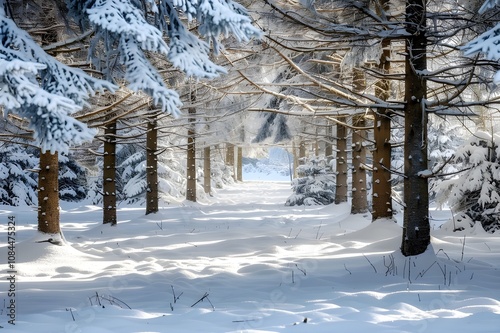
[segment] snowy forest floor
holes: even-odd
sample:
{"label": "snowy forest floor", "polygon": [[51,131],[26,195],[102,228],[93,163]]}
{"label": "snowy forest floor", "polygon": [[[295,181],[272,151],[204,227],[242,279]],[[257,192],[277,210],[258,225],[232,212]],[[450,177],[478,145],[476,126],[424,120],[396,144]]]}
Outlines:
{"label": "snowy forest floor", "polygon": [[[349,215],[349,204],[311,207],[285,207],[284,203],[291,192],[289,183],[245,182],[220,190],[212,202],[204,204],[187,203],[165,207],[157,214],[144,217],[144,208],[120,206],[117,227],[100,225],[102,210],[96,206],[63,203],[61,213],[62,230],[68,243],[61,247],[44,241],[36,231],[36,213],[28,208],[0,207],[0,269],[2,273],[0,290],[0,332],[54,333],[203,332],[393,332],[499,332],[500,323],[500,237],[475,229],[456,232],[440,229],[432,230],[432,245],[426,253],[417,257],[405,258],[399,254],[401,226],[391,221],[370,222],[370,215]],[[9,324],[7,266],[7,220],[12,214],[16,220],[16,326]]]}

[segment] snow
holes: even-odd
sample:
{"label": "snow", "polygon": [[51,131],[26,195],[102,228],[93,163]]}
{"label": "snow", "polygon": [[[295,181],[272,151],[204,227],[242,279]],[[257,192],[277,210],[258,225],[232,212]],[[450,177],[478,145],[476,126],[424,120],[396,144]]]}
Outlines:
{"label": "snow", "polygon": [[[0,270],[7,273],[7,216],[16,216],[16,326],[9,325],[5,304],[0,310],[1,332],[88,332],[97,333],[120,332],[246,332],[250,333],[293,332],[428,332],[497,332],[500,318],[499,262],[500,242],[497,236],[476,230],[466,229],[455,233],[443,225],[433,224],[432,245],[427,252],[417,257],[404,258],[399,252],[401,224],[388,219],[371,223],[369,214],[350,215],[349,203],[339,205],[286,207],[284,203],[290,192],[289,183],[269,182],[241,182],[222,189],[206,204],[186,202],[162,208],[158,214],[144,216],[144,208],[130,205],[118,206],[118,226],[112,227],[100,223],[102,211],[99,207],[77,203],[62,203],[61,220],[66,243],[62,247],[41,241],[48,239],[36,231],[36,212],[29,207],[0,206],[0,240]],[[7,305],[10,301],[4,293],[11,283],[5,278],[0,280],[0,289]],[[447,212],[431,212],[432,217],[440,220]]]}

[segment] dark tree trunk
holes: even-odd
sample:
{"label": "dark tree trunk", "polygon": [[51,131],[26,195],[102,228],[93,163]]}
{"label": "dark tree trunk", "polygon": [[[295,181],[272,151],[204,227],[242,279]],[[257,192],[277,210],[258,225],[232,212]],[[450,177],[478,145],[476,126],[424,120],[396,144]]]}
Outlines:
{"label": "dark tree trunk", "polygon": [[[366,186],[366,171],[365,167],[366,161],[366,150],[364,146],[364,141],[366,134],[366,130],[357,129],[353,131],[352,138],[352,198],[351,213],[354,214],[364,213],[368,211],[368,206]],[[365,127],[365,121],[362,115],[355,117],[354,125],[361,128]]]}
{"label": "dark tree trunk", "polygon": [[[392,218],[393,214],[392,207],[392,196],[391,175],[390,171],[391,165],[391,146],[390,142],[391,136],[391,119],[387,109],[383,108],[378,108],[374,114],[374,136],[375,146],[373,152],[373,173],[372,218],[373,221],[384,218]],[[383,50],[380,61],[379,70],[383,73],[389,73],[390,69],[390,40],[382,40],[382,47]],[[388,100],[390,92],[390,84],[389,80],[381,79],[375,86],[375,95],[382,100]]]}
{"label": "dark tree trunk", "polygon": [[348,176],[347,153],[347,128],[341,123],[345,123],[347,121],[346,117],[339,117],[339,122],[336,126],[337,134],[337,145],[336,168],[336,185],[335,204],[339,204],[347,201],[348,189]]}
{"label": "dark tree trunk", "polygon": [[204,148],[204,192],[207,194],[211,195],[211,150],[210,146],[208,146]]}
{"label": "dark tree trunk", "polygon": [[157,123],[155,119],[151,119],[148,123],[147,134],[146,151],[147,155],[146,160],[146,179],[147,183],[146,198],[146,215],[158,212],[159,189],[158,188],[158,155],[157,140],[158,138]]}
{"label": "dark tree trunk", "polygon": [[234,149],[234,145],[231,143],[226,143],[226,165],[231,169],[234,181],[235,179],[235,170],[234,166],[235,162]]}
{"label": "dark tree trunk", "polygon": [[237,147],[237,181],[243,182],[242,169],[242,147]]}
{"label": "dark tree trunk", "polygon": [[332,140],[333,142],[332,127],[329,125],[331,124],[327,124],[326,130],[326,134],[325,139],[326,139],[325,144],[325,157],[328,164],[329,166],[329,164],[333,158],[333,147]]}
{"label": "dark tree trunk", "polygon": [[188,109],[189,115],[188,135],[187,154],[187,181],[186,196],[186,200],[195,202],[197,201],[196,188],[196,183],[197,179],[196,174],[196,142],[195,137],[196,133],[195,126],[195,119],[196,109],[192,107]]}
{"label": "dark tree trunk", "polygon": [[295,140],[292,141],[293,159],[293,177],[294,179],[297,178],[297,169],[299,165],[299,158],[297,150],[295,143]]}
{"label": "dark tree trunk", "polygon": [[116,204],[117,206],[116,191],[116,140],[117,126],[116,121],[105,125],[104,148],[103,182],[103,223],[106,224],[116,225],[117,221]]}
{"label": "dark tree trunk", "polygon": [[428,200],[428,183],[426,178],[419,176],[419,173],[427,169],[427,116],[425,108],[426,88],[426,79],[419,73],[426,70],[426,49],[427,39],[425,34],[426,30],[426,9],[424,0],[411,0],[407,2],[406,12],[407,30],[410,36],[406,40],[405,110],[405,154],[404,208],[404,221],[401,252],[406,256],[418,255],[424,252],[430,243],[430,228],[428,216],[429,205]]}
{"label": "dark tree trunk", "polygon": [[58,234],[61,232],[60,227],[59,206],[58,175],[58,153],[51,154],[48,150],[46,153],[41,152],[40,157],[40,170],[38,176],[38,231],[49,234]]}

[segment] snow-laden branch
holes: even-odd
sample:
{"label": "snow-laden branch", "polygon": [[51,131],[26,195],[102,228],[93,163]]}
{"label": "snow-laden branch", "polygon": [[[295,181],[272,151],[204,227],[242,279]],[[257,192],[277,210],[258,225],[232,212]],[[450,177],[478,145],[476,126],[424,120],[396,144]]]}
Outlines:
{"label": "snow-laden branch", "polygon": [[180,112],[179,108],[182,105],[178,93],[166,87],[161,77],[146,58],[144,54],[132,40],[126,37],[121,37],[120,44],[122,51],[122,60],[126,67],[126,73],[125,77],[130,83],[129,88],[136,91],[142,90],[149,94],[153,99],[154,103],[161,105],[164,111],[175,116],[179,116]]}
{"label": "snow-laden branch", "polygon": [[79,144],[92,138],[94,133],[87,128],[84,124],[72,118],[71,114],[80,110],[85,104],[89,97],[99,91],[106,89],[113,91],[116,87],[111,83],[91,77],[81,70],[64,65],[49,55],[23,30],[18,28],[13,21],[6,17],[4,12],[0,10],[0,33],[2,37],[0,47],[0,105],[4,107],[4,114],[14,113],[26,118],[30,122],[29,127],[35,131],[34,135],[43,150],[66,152],[71,144]]}
{"label": "snow-laden branch", "polygon": [[47,91],[41,88],[33,78],[39,70],[45,69],[45,65],[17,60],[7,61],[0,58],[0,75],[1,79],[0,104],[4,107],[5,117],[10,111],[30,120],[30,128],[34,130],[34,137],[38,142],[42,150],[49,150],[53,153],[57,151],[67,151],[70,144],[80,144],[93,138],[94,132],[88,129],[86,125],[74,119],[71,114],[80,110],[81,106],[77,105],[73,100]]}
{"label": "snow-laden branch", "polygon": [[130,39],[133,39],[145,50],[166,54],[168,53],[168,47],[163,39],[163,35],[161,31],[147,22],[142,11],[128,0],[97,0],[93,6],[87,10],[89,20],[98,27],[102,29],[121,36],[126,36]]}

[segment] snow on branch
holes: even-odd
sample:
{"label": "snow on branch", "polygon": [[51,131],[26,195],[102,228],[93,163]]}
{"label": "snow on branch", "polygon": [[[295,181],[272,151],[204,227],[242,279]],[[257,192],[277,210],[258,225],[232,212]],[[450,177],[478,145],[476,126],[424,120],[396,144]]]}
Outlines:
{"label": "snow on branch", "polygon": [[33,77],[39,70],[45,69],[45,65],[17,60],[8,61],[0,58],[0,83],[2,87],[0,91],[0,105],[4,106],[5,116],[11,111],[30,120],[30,128],[34,130],[34,136],[41,148],[45,150],[66,152],[70,144],[78,144],[93,139],[94,132],[88,129],[86,125],[74,119],[70,114],[81,109],[72,99],[56,94],[51,93],[41,88]]}
{"label": "snow on branch", "polygon": [[230,33],[234,35],[238,41],[247,41],[253,37],[261,38],[261,31],[253,26],[250,18],[245,8],[239,4],[229,0],[200,0],[197,18],[200,22],[199,31],[201,35],[211,39],[217,52],[220,48],[217,39],[219,35],[223,35],[227,37]]}
{"label": "snow on branch", "polygon": [[130,83],[129,87],[133,90],[143,90],[152,97],[155,104],[160,104],[163,110],[174,116],[180,116],[180,111],[179,109],[182,104],[178,94],[174,91],[166,87],[162,79],[156,70],[146,58],[144,54],[134,41],[126,37],[122,37],[120,41],[120,46],[122,50],[122,60],[126,67],[126,78]]}
{"label": "snow on branch", "polygon": [[[483,53],[488,60],[492,60],[496,61],[500,59],[500,49],[499,45],[500,41],[500,24],[497,24],[494,28],[490,29],[479,36],[473,40],[464,45],[462,49],[465,55],[470,56],[479,53]],[[488,10],[493,8],[500,3],[500,0],[487,0],[482,6],[479,10],[480,15],[481,14]],[[495,84],[500,84],[500,71],[494,75],[493,80]]]}
{"label": "snow on branch", "polygon": [[500,57],[500,49],[498,45],[500,41],[500,24],[498,24],[492,29],[487,31],[472,41],[466,44],[463,48],[465,55],[472,55],[480,52],[484,53],[487,59],[492,60],[498,60]]}
{"label": "snow on branch", "polygon": [[480,13],[478,14],[482,14],[488,10],[495,8],[495,6],[496,6],[500,4],[500,0],[486,0],[480,8],[478,12]]}
{"label": "snow on branch", "polygon": [[90,21],[102,29],[120,35],[125,35],[129,38],[133,38],[140,44],[142,49],[167,54],[168,48],[162,37],[164,36],[161,31],[147,22],[144,17],[142,10],[133,5],[129,0],[99,0],[87,11]]}
{"label": "snow on branch", "polygon": [[71,114],[81,109],[91,95],[97,90],[109,89],[113,91],[116,87],[111,83],[91,77],[81,70],[64,65],[49,55],[23,30],[18,28],[14,22],[5,16],[4,12],[0,10],[0,33],[2,37],[0,44],[0,105],[4,107],[4,115],[15,113],[28,119],[30,128],[34,130],[36,140],[43,150],[59,151],[64,152],[68,150],[69,145],[76,144],[92,139],[94,133],[87,128],[84,124],[72,118]]}
{"label": "snow on branch", "polygon": [[174,66],[185,72],[188,76],[192,75],[199,78],[215,78],[221,73],[227,73],[224,68],[213,63],[209,58],[209,54],[210,50],[209,45],[205,42],[200,40],[186,29],[177,16],[176,12],[172,10],[170,13],[170,30],[169,34],[170,40],[170,50],[168,57]]}

